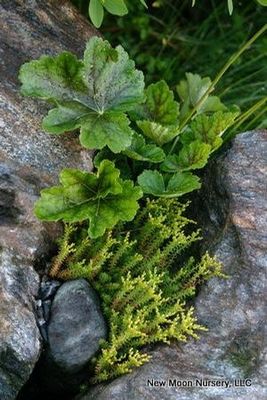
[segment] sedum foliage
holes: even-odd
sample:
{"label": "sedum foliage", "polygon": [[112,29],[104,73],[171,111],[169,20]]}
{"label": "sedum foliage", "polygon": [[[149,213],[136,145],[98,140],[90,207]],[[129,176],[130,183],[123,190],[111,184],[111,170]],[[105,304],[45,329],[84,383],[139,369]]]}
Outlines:
{"label": "sedum foliage", "polygon": [[187,306],[187,301],[193,297],[199,284],[213,276],[223,276],[220,263],[206,253],[198,262],[187,253],[193,243],[201,239],[199,230],[191,230],[194,222],[183,216],[187,205],[182,205],[175,199],[147,200],[144,207],[138,211],[136,218],[130,224],[121,224],[98,239],[91,240],[85,231],[78,230],[72,225],[67,225],[64,236],[61,241],[59,254],[54,261],[51,271],[52,276],[63,279],[86,278],[99,293],[104,313],[109,325],[109,336],[107,341],[102,344],[101,352],[94,362],[95,372],[94,381],[104,381],[128,372],[148,361],[150,356],[143,351],[143,346],[158,342],[170,343],[171,340],[185,341],[189,336],[197,338],[199,331],[205,329],[197,323],[192,307]]}

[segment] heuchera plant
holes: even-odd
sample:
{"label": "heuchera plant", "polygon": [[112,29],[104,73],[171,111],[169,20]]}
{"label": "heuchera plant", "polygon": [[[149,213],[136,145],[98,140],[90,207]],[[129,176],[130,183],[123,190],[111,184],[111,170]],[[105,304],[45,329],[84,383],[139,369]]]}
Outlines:
{"label": "heuchera plant", "polygon": [[79,60],[73,54],[66,52],[54,57],[44,56],[37,60],[24,64],[21,68],[19,76],[23,94],[49,101],[54,107],[43,120],[43,127],[48,133],[59,134],[79,128],[81,145],[89,149],[99,150],[94,160],[96,171],[92,173],[67,168],[60,173],[60,186],[44,189],[35,207],[36,216],[43,220],[73,222],[89,220],[89,236],[95,238],[103,235],[106,229],[111,229],[119,220],[128,221],[133,219],[138,208],[138,202],[143,193],[158,197],[179,197],[200,187],[200,180],[195,171],[205,166],[211,154],[223,144],[222,135],[234,122],[239,112],[227,110],[218,97],[209,95],[210,79],[189,73],[177,86],[177,101],[173,92],[163,80],[144,88],[144,78],[142,72],[135,69],[135,65],[121,46],[114,48],[106,41],[98,37],[93,37],[87,44],[83,60]]}

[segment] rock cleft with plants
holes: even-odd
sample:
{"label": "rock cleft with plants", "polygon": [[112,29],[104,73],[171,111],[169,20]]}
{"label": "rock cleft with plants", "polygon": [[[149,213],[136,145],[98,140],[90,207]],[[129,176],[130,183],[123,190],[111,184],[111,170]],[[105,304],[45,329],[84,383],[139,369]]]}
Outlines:
{"label": "rock cleft with plants", "polygon": [[232,129],[255,111],[255,107],[242,115],[236,106],[226,107],[213,92],[221,77],[246,49],[266,30],[266,25],[229,59],[213,81],[209,78],[190,73],[178,84],[174,93],[163,80],[152,84],[145,88],[143,74],[135,68],[135,64],[121,46],[114,48],[105,40],[94,36],[87,44],[83,60],[78,60],[72,53],[65,52],[55,57],[44,56],[21,66],[19,77],[22,83],[22,94],[51,102],[55,106],[43,120],[43,127],[49,134],[60,134],[72,130],[80,130],[80,144],[86,148],[96,150],[93,172],[65,168],[60,175],[60,185],[42,190],[41,197],[35,204],[35,215],[43,221],[63,221],[67,224],[59,245],[59,254],[54,260],[50,272],[51,276],[62,280],[86,278],[99,294],[109,329],[108,339],[102,343],[100,353],[92,362],[94,369],[93,382],[105,381],[126,373],[149,360],[143,346],[158,342],[170,343],[174,339],[184,341],[190,336],[196,338],[204,326],[199,325],[188,302],[195,295],[198,285],[214,276],[224,277],[220,262],[206,254],[201,257],[190,257],[191,245],[200,239],[200,232],[192,229],[192,221],[184,216],[186,207],[176,199],[201,187],[201,180],[198,172],[232,134]]}

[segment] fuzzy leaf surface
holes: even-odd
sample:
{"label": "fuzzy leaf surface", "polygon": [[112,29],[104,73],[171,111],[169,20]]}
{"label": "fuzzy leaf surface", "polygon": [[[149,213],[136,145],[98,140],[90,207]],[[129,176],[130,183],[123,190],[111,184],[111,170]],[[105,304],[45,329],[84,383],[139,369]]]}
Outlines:
{"label": "fuzzy leaf surface", "polygon": [[147,144],[144,139],[142,135],[138,135],[137,133],[134,133],[133,138],[131,144],[123,153],[129,157],[133,159],[141,161],[145,161],[154,163],[158,163],[163,161],[165,157],[165,155],[164,151],[160,148],[153,144]]}
{"label": "fuzzy leaf surface", "polygon": [[41,56],[39,60],[34,60],[23,65],[20,69],[19,78],[22,83],[21,91],[23,95],[40,98],[46,100],[54,101],[56,103],[62,101],[74,100],[73,99],[77,93],[79,96],[79,101],[82,105],[86,97],[87,88],[83,76],[83,62],[77,59],[77,57],[71,53],[67,52],[63,52],[56,57],[46,56]]}
{"label": "fuzzy leaf surface", "polygon": [[137,125],[141,130],[144,135],[145,136],[150,139],[158,145],[161,146],[169,142],[177,136],[179,132],[178,126],[174,125],[172,125],[164,126],[156,122],[149,121],[145,120],[146,121],[137,121]]}
{"label": "fuzzy leaf surface", "polygon": [[165,81],[162,80],[154,84],[149,85],[145,91],[145,102],[135,108],[135,119],[143,119],[151,121],[157,122],[164,125],[169,125],[176,124],[178,119],[179,111],[179,105],[174,99],[174,94],[169,88]]}
{"label": "fuzzy leaf surface", "polygon": [[[198,74],[186,73],[186,80],[182,80],[177,86],[177,91],[180,98],[182,102],[181,112],[180,113],[182,119],[188,114],[193,107],[195,107],[198,102],[210,86],[211,82],[210,78],[208,77],[201,78]],[[217,96],[209,96],[198,109],[198,113],[210,112],[214,112],[227,109],[226,108]]]}
{"label": "fuzzy leaf surface", "polygon": [[181,137],[182,143],[187,144],[193,141],[197,140],[210,145],[213,151],[220,147],[223,141],[221,137],[227,128],[231,126],[235,119],[238,115],[238,112],[226,112],[218,111],[212,115],[208,115],[202,114],[198,115],[191,123],[188,128]]}
{"label": "fuzzy leaf surface", "polygon": [[[66,130],[81,128],[83,142],[90,146],[96,142],[95,138],[86,140],[84,136],[94,135],[94,129],[96,124],[98,132],[102,129],[106,132],[97,140],[96,148],[107,146],[120,149],[128,147],[131,141],[132,133],[125,112],[130,110],[139,102],[143,100],[144,81],[142,72],[136,70],[134,62],[130,60],[127,54],[120,45],[114,50],[109,43],[98,37],[92,37],[87,44],[83,61],[78,60],[75,56],[70,53],[65,52],[55,57],[44,56],[37,60],[24,64],[21,68],[19,77],[22,83],[22,91],[24,95],[36,97],[52,102],[57,105],[44,120],[43,125],[46,130],[51,133],[62,133]],[[120,133],[124,131],[120,147],[116,144],[112,146],[113,136],[117,128]],[[111,128],[109,134],[107,133],[109,123]],[[113,141],[118,142],[116,136]]]}
{"label": "fuzzy leaf surface", "polygon": [[173,173],[179,171],[186,171],[203,168],[207,163],[211,151],[211,147],[209,144],[203,143],[197,140],[196,140],[188,144],[184,145],[180,152],[176,154],[168,156],[164,161],[161,167],[162,171]]}
{"label": "fuzzy leaf surface", "polygon": [[61,172],[60,177],[61,186],[57,186],[45,189],[41,193],[41,198],[35,203],[35,214],[40,220],[55,221],[62,220],[66,222],[73,222],[89,220],[89,235],[93,238],[103,235],[106,229],[112,228],[119,220],[129,221],[133,218],[138,208],[138,200],[142,195],[140,188],[133,186],[133,182],[128,180],[124,182],[120,177],[120,172],[110,160],[103,160],[99,166],[97,174],[85,172],[73,169],[66,169]]}
{"label": "fuzzy leaf surface", "polygon": [[124,113],[114,113],[108,112],[101,115],[94,115],[87,119],[86,123],[81,127],[80,141],[83,146],[90,149],[102,149],[105,145],[108,146],[111,151],[115,153],[119,153],[126,148],[131,144],[133,132],[129,126],[129,121],[127,117]]}
{"label": "fuzzy leaf surface", "polygon": [[150,138],[153,141],[160,146],[172,140],[177,135],[179,131],[178,127],[179,105],[174,99],[174,94],[169,88],[165,81],[160,81],[156,83],[149,85],[145,92],[145,102],[139,105],[137,105],[131,114],[132,119],[136,120],[138,126],[146,137]]}
{"label": "fuzzy leaf surface", "polygon": [[145,170],[138,178],[138,182],[142,189],[144,193],[151,194],[158,197],[164,197],[168,198],[181,196],[201,187],[198,177],[188,172],[182,173],[183,172],[178,172],[173,175],[166,184],[164,177],[160,172],[151,170]]}

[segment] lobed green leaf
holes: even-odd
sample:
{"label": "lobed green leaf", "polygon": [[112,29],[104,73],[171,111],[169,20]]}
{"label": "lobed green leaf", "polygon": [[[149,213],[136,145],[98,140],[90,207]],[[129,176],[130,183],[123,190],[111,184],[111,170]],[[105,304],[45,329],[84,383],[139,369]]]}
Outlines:
{"label": "lobed green leaf", "polygon": [[[182,80],[177,86],[177,91],[182,103],[181,109],[180,113],[181,119],[184,119],[190,111],[194,108],[210,86],[211,85],[211,81],[209,77],[201,78],[198,74],[186,73],[186,80]],[[217,96],[209,96],[197,110],[198,113],[213,112],[219,111],[226,110],[226,108]]]}
{"label": "lobed green leaf", "polygon": [[185,144],[181,150],[178,154],[172,155],[167,156],[162,165],[161,168],[163,171],[173,173],[179,171],[186,171],[203,168],[207,163],[211,151],[211,147],[209,144],[203,143],[197,140],[196,140],[188,144]]}
{"label": "lobed green leaf", "polygon": [[145,170],[138,178],[138,182],[142,189],[144,193],[151,194],[158,197],[164,197],[168,198],[181,196],[194,190],[199,189],[201,185],[197,176],[192,174],[188,172],[182,173],[183,172],[178,172],[173,175],[166,184],[163,176],[160,172],[151,170]]}
{"label": "lobed green leaf", "polygon": [[89,235],[93,238],[103,235],[106,229],[112,228],[119,220],[128,221],[133,218],[138,208],[138,200],[142,195],[140,188],[133,186],[133,182],[128,180],[124,182],[120,177],[120,171],[114,165],[114,163],[108,160],[103,160],[99,165],[97,174],[90,173],[72,169],[66,169],[61,172],[60,177],[61,186],[44,189],[41,193],[41,198],[35,203],[35,214],[40,220],[55,221],[62,220],[66,222],[73,222],[89,220]]}
{"label": "lobed green leaf", "polygon": [[137,133],[134,133],[133,138],[131,144],[123,153],[129,157],[136,160],[141,161],[145,161],[154,163],[158,163],[163,161],[165,157],[165,153],[164,152],[161,148],[153,144],[146,144],[145,140],[142,135],[138,135]]}
{"label": "lobed green leaf", "polygon": [[154,84],[149,85],[145,92],[146,98],[145,103],[142,104],[143,108],[142,115],[143,119],[146,119],[152,121],[157,122],[163,125],[168,125],[177,124],[178,120],[179,110],[179,105],[174,99],[174,94],[169,88],[165,81],[162,80]]}
{"label": "lobed green leaf", "polygon": [[118,153],[130,146],[132,139],[133,132],[129,125],[130,122],[124,113],[116,113],[108,112],[102,115],[97,115],[95,114],[91,116],[88,115],[85,122],[81,127],[80,141],[83,146],[90,149],[101,149],[105,146],[108,146],[111,151],[115,153]]}
{"label": "lobed green leaf", "polygon": [[153,122],[145,120],[143,121],[137,121],[137,124],[140,129],[145,136],[150,139],[158,145],[161,146],[169,142],[175,138],[179,133],[179,129],[177,125],[172,125],[164,126],[156,122]]}
{"label": "lobed green leaf", "polygon": [[134,119],[144,135],[160,146],[172,140],[179,132],[178,122],[179,110],[179,104],[174,99],[174,94],[169,88],[165,81],[160,81],[156,83],[149,85],[145,92],[145,102],[136,106],[134,110],[130,113],[133,120]]}
{"label": "lobed green leaf", "polygon": [[113,152],[118,152],[130,145],[133,132],[129,127],[129,121],[125,113],[133,108],[139,102],[143,100],[144,81],[142,72],[136,70],[134,62],[130,60],[127,54],[120,45],[114,50],[109,43],[98,37],[93,37],[87,44],[83,61],[78,60],[75,56],[70,53],[65,52],[55,57],[44,56],[37,60],[24,64],[21,68],[19,76],[22,83],[21,91],[24,95],[37,97],[52,102],[57,105],[43,121],[43,128],[51,133],[62,133],[68,130],[81,128],[81,141],[86,147],[100,149],[107,145]]}
{"label": "lobed green leaf", "polygon": [[222,136],[226,129],[230,127],[233,123],[235,119],[238,115],[238,112],[225,112],[219,111],[211,115],[201,114],[196,117],[191,123],[188,128],[181,136],[181,140],[183,144],[188,144],[196,140],[210,145],[213,151],[220,147],[223,142]]}

